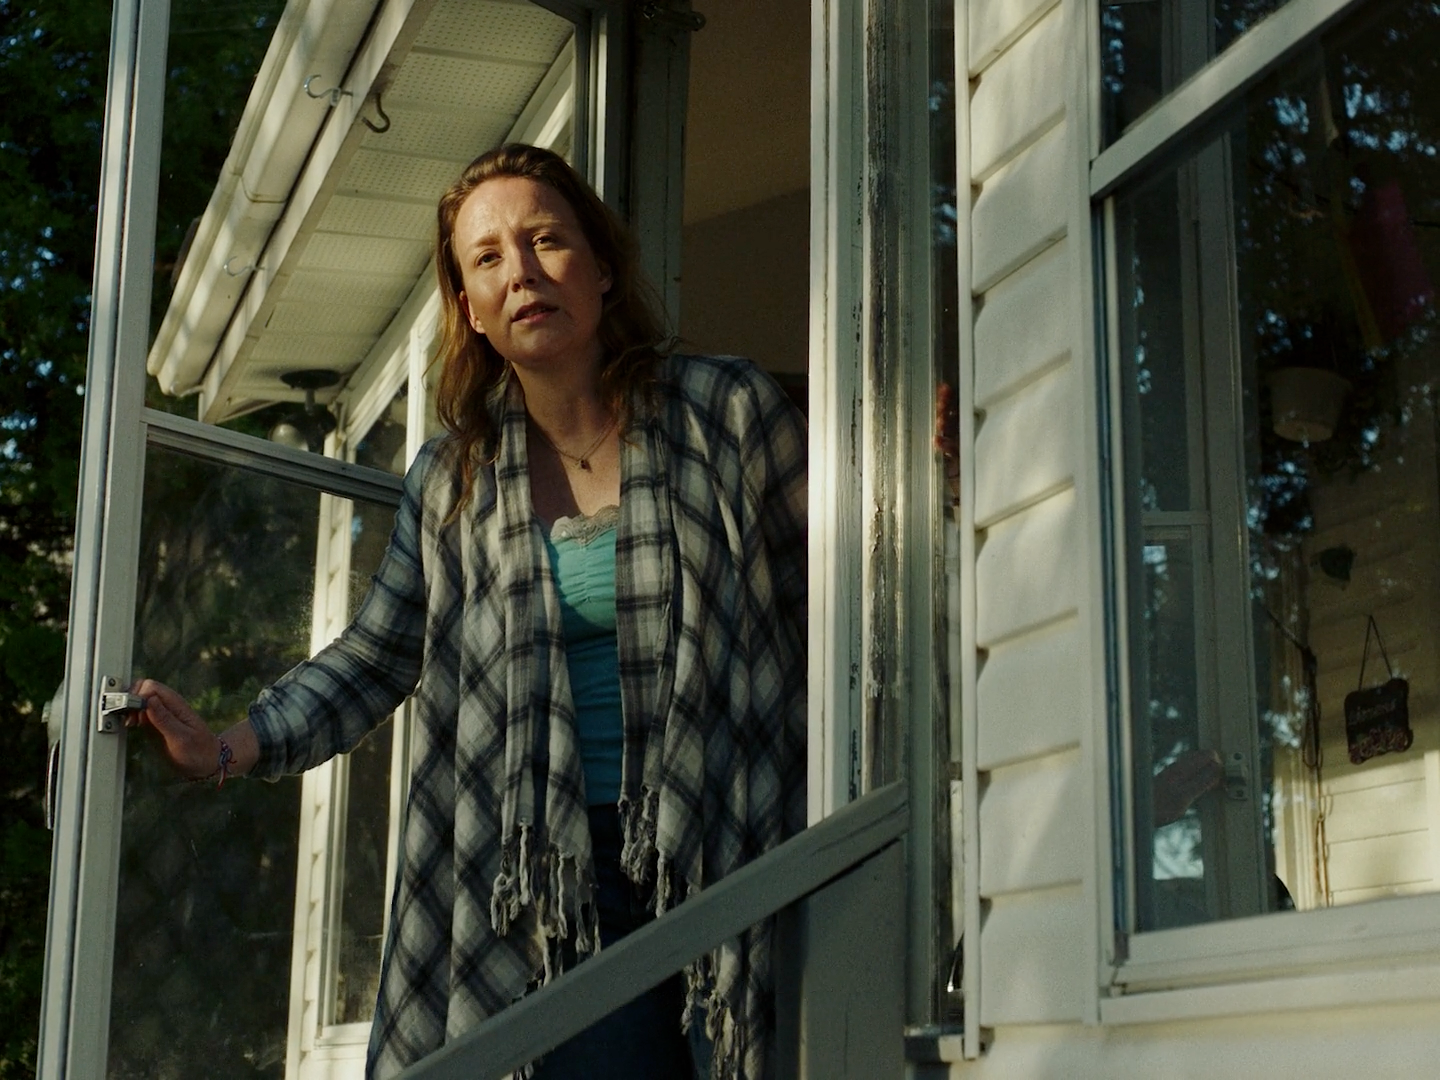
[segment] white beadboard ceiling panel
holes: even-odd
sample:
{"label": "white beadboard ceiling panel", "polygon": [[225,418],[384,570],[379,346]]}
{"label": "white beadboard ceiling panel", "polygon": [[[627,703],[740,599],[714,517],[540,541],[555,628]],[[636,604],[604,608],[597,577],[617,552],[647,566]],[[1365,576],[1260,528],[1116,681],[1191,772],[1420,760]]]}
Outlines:
{"label": "white beadboard ceiling panel", "polygon": [[296,299],[286,302],[290,304],[345,307],[353,311],[385,305],[391,295],[397,280],[403,280],[403,275],[374,275],[349,271],[340,272],[309,269],[299,269],[289,283]]}
{"label": "white beadboard ceiling panel", "polygon": [[472,53],[492,58],[531,62],[538,56],[546,56],[545,63],[554,58],[568,37],[569,29],[552,14],[528,2],[475,4],[472,0],[439,0],[415,43],[415,52]]}
{"label": "white beadboard ceiling panel", "polygon": [[493,61],[434,54],[420,54],[402,68],[385,94],[398,105],[427,102],[438,108],[466,109],[477,108],[494,113],[518,115],[554,57],[527,64],[516,61]]}
{"label": "white beadboard ceiling panel", "polygon": [[[304,302],[282,302],[277,304],[266,328],[267,334],[344,334],[371,336],[383,332],[390,319],[380,305],[360,306],[344,303],[318,303],[308,299]],[[392,290],[387,289],[385,295],[387,301]]]}
{"label": "white beadboard ceiling panel", "polygon": [[433,227],[435,216],[434,208],[427,204],[406,204],[383,198],[348,196],[339,196],[331,199],[320,220],[319,231],[329,233],[343,233],[351,235],[413,240],[418,237],[428,236]]}
{"label": "white beadboard ceiling panel", "polygon": [[[275,146],[265,143],[263,151],[289,162],[293,186],[308,202],[235,211],[253,216],[264,247],[253,261],[265,271],[226,291],[214,289],[179,292],[166,320],[188,329],[157,345],[148,362],[170,392],[182,393],[203,384],[202,417],[215,423],[267,401],[290,401],[297,397],[279,377],[300,368],[330,368],[343,380],[321,400],[339,392],[392,322],[430,264],[436,200],[469,160],[503,140],[573,37],[573,24],[527,0],[330,0],[332,8],[348,11],[354,56],[372,47],[363,28],[384,23],[380,10],[409,10],[404,29],[389,23],[386,66],[373,83],[354,85],[352,101],[362,105],[320,183],[304,181],[302,171],[316,169],[317,104],[301,95],[284,94],[258,104],[252,126],[282,133]],[[210,239],[197,244],[186,259],[198,266],[222,265],[236,253]],[[302,35],[297,37],[285,62],[315,71]],[[387,132],[363,127],[361,117],[379,124],[381,108],[391,121]],[[226,284],[240,281],[210,273]]]}
{"label": "white beadboard ceiling panel", "polygon": [[338,193],[366,195],[424,204],[433,207],[439,196],[455,178],[459,171],[454,161],[363,149],[355,153],[340,182]]}
{"label": "white beadboard ceiling panel", "polygon": [[[307,269],[324,269],[345,270],[352,267],[382,267],[388,270],[409,271],[410,280],[428,260],[431,246],[424,240],[410,240],[379,238],[317,232],[312,236],[301,261],[301,266]],[[292,291],[286,288],[286,299],[295,299],[287,295]]]}
{"label": "white beadboard ceiling panel", "polygon": [[[239,385],[252,388],[267,381],[272,374],[278,382],[279,373],[293,369],[298,363],[311,367],[328,367],[340,363],[358,347],[362,347],[369,337],[362,334],[317,333],[282,333],[272,332],[264,335],[256,344],[251,354],[245,377],[240,380]],[[287,390],[281,398],[288,399],[303,396]]]}
{"label": "white beadboard ceiling panel", "polygon": [[477,155],[476,146],[491,146],[503,139],[513,122],[513,117],[474,109],[443,109],[430,103],[394,104],[386,97],[382,104],[393,125],[385,134],[367,133],[361,144],[365,150],[379,150],[397,154],[419,155],[465,163]]}

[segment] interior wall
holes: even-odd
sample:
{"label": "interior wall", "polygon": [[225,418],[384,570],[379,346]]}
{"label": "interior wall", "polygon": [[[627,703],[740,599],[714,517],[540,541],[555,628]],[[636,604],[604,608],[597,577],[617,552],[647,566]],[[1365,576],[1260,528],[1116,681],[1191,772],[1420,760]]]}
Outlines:
{"label": "interior wall", "polygon": [[685,203],[678,330],[687,348],[707,352],[746,355],[776,373],[804,373],[808,348],[809,176],[809,3],[805,0],[728,0],[701,6],[707,25],[692,36],[685,144]]}
{"label": "interior wall", "polygon": [[808,190],[799,190],[685,226],[683,233],[682,270],[683,298],[680,331],[686,347],[709,353],[727,353],[747,356],[774,373],[805,373],[808,344]]}

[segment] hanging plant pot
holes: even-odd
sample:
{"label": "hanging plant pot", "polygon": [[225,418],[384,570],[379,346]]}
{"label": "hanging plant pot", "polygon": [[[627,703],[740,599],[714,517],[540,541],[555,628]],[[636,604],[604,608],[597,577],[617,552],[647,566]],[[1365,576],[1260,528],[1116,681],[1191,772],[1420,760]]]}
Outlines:
{"label": "hanging plant pot", "polygon": [[1281,437],[1295,442],[1310,443],[1322,442],[1332,437],[1346,395],[1352,386],[1348,381],[1331,371],[1308,367],[1287,367],[1273,371],[1269,378],[1274,431]]}

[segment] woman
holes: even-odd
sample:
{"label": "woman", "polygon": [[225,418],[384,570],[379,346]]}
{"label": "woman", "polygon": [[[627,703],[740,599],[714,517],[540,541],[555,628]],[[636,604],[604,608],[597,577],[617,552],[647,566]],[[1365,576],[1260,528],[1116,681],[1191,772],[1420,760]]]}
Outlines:
{"label": "woman", "polygon": [[[443,311],[437,408],[448,434],[427,444],[409,471],[391,542],[368,598],[340,639],[262,693],[246,719],[217,739],[172,690],[146,681],[144,714],[180,771],[195,777],[297,773],[348,749],[413,693],[413,772],[367,1072],[382,1078],[421,1058],[627,930],[777,844],[804,824],[804,425],[777,385],[744,360],[665,356],[627,232],[563,159],[537,147],[506,146],[478,158],[439,202],[436,260]],[[602,1062],[626,1078],[676,1076],[678,1031],[701,1007],[714,1044],[713,1076],[760,1078],[773,1024],[770,926],[764,923],[688,968],[683,990],[663,988],[549,1057],[539,1076],[600,1078]]]}

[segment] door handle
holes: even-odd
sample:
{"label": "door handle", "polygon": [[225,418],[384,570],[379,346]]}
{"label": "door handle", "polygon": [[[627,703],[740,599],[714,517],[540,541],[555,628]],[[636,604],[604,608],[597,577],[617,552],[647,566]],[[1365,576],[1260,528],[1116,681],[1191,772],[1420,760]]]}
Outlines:
{"label": "door handle", "polygon": [[47,730],[48,751],[45,784],[43,795],[43,811],[46,829],[54,831],[58,794],[61,736],[60,710],[63,706],[65,686],[63,681],[52,697],[42,708],[42,720]]}
{"label": "door handle", "polygon": [[[53,831],[57,812],[60,769],[61,733],[60,711],[63,705],[64,687],[63,682],[50,701],[43,707],[42,718],[47,727],[49,741],[43,802],[43,813],[47,829]],[[118,718],[124,714],[142,709],[145,703],[143,696],[129,693],[117,677],[107,675],[103,680],[103,689],[99,696],[97,728],[100,733],[115,733],[122,728]]]}
{"label": "door handle", "polygon": [[124,690],[120,680],[113,676],[106,676],[103,681],[104,688],[100,694],[98,728],[100,733],[114,733],[122,728],[118,718],[126,713],[144,709],[145,701],[143,697]]}

